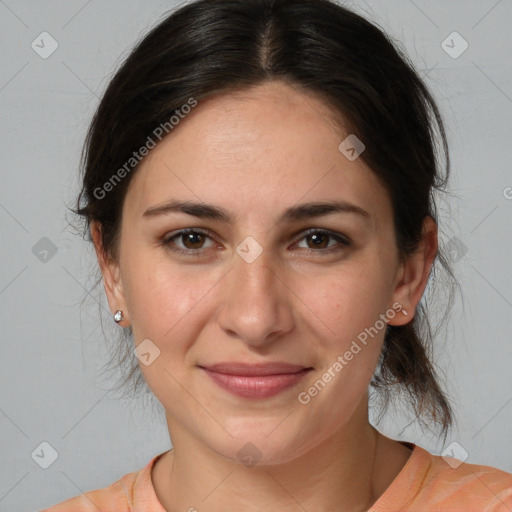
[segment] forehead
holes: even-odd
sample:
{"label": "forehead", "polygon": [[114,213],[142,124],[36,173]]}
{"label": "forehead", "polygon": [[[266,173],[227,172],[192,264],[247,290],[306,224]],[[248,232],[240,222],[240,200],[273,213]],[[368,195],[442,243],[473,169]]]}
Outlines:
{"label": "forehead", "polygon": [[145,159],[137,170],[128,190],[130,209],[140,214],[148,207],[173,198],[184,199],[219,204],[230,210],[279,211],[300,201],[329,200],[345,200],[362,205],[374,215],[385,215],[391,206],[386,192],[375,175],[360,158],[350,162],[337,148],[347,135],[335,121],[336,115],[327,104],[317,97],[281,83],[269,83],[246,90],[224,94],[202,101],[179,124]]}

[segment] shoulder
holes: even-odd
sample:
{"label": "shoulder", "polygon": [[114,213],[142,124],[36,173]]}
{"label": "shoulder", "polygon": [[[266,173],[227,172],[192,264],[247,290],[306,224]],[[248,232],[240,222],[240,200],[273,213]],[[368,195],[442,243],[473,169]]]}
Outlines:
{"label": "shoulder", "polygon": [[153,505],[156,511],[160,511],[159,506],[152,484],[151,477],[151,469],[155,462],[162,454],[158,454],[143,469],[126,474],[118,480],[107,487],[83,493],[78,496],[68,499],[60,503],[40,511],[41,512],[98,512],[99,509],[103,512],[128,512],[134,510],[139,510],[139,505],[143,503]]}
{"label": "shoulder", "polygon": [[412,512],[510,512],[512,508],[512,474],[489,466],[465,463],[455,459],[432,454],[418,445],[413,445],[413,451],[409,459],[395,480],[370,510],[373,512],[389,512],[398,510]]}
{"label": "shoulder", "polygon": [[473,510],[493,512],[509,512],[512,508],[512,474],[490,466],[466,463],[450,458],[430,454],[431,464],[430,471],[426,474],[429,481],[427,487],[430,492],[437,493],[440,498],[440,507],[444,502],[448,505],[443,509],[452,510],[447,508],[450,504],[463,505],[467,511]]}
{"label": "shoulder", "polygon": [[122,480],[136,473],[133,473],[124,477],[106,488],[94,490],[66,500],[49,508],[43,510],[40,512],[96,512],[100,510],[103,512],[111,512],[125,510],[129,510],[128,506],[127,497],[123,489]]}

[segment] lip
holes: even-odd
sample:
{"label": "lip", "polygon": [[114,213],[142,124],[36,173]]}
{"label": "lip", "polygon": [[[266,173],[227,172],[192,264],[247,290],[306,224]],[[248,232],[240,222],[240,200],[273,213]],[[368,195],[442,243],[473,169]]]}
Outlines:
{"label": "lip", "polygon": [[278,362],[262,364],[251,364],[236,362],[227,362],[200,367],[219,387],[239,397],[258,399],[272,397],[296,385],[313,368]]}

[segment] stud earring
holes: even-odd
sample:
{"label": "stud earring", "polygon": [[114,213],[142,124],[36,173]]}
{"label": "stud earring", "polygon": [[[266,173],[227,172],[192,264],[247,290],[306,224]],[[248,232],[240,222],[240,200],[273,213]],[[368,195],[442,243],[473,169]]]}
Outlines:
{"label": "stud earring", "polygon": [[121,310],[117,310],[113,317],[114,317],[115,322],[118,323],[125,319],[124,318],[123,312]]}
{"label": "stud earring", "polygon": [[407,316],[408,314],[408,313],[405,309],[401,308],[403,309],[401,310],[404,315]]}

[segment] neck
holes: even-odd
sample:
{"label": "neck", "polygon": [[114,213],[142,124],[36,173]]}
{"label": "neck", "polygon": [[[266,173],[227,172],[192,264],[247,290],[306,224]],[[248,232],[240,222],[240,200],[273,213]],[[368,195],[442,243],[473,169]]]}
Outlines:
{"label": "neck", "polygon": [[284,464],[247,467],[224,457],[210,449],[168,418],[169,431],[172,432],[173,450],[160,457],[158,466],[154,467],[152,478],[158,498],[168,512],[203,510],[218,512],[225,510],[244,510],[250,512],[276,508],[281,511],[315,510],[319,512],[337,510],[354,512],[367,510],[385,489],[395,475],[383,475],[381,462],[377,466],[376,462],[383,450],[382,436],[368,423],[367,414],[359,417],[359,421],[352,421],[307,453]]}

